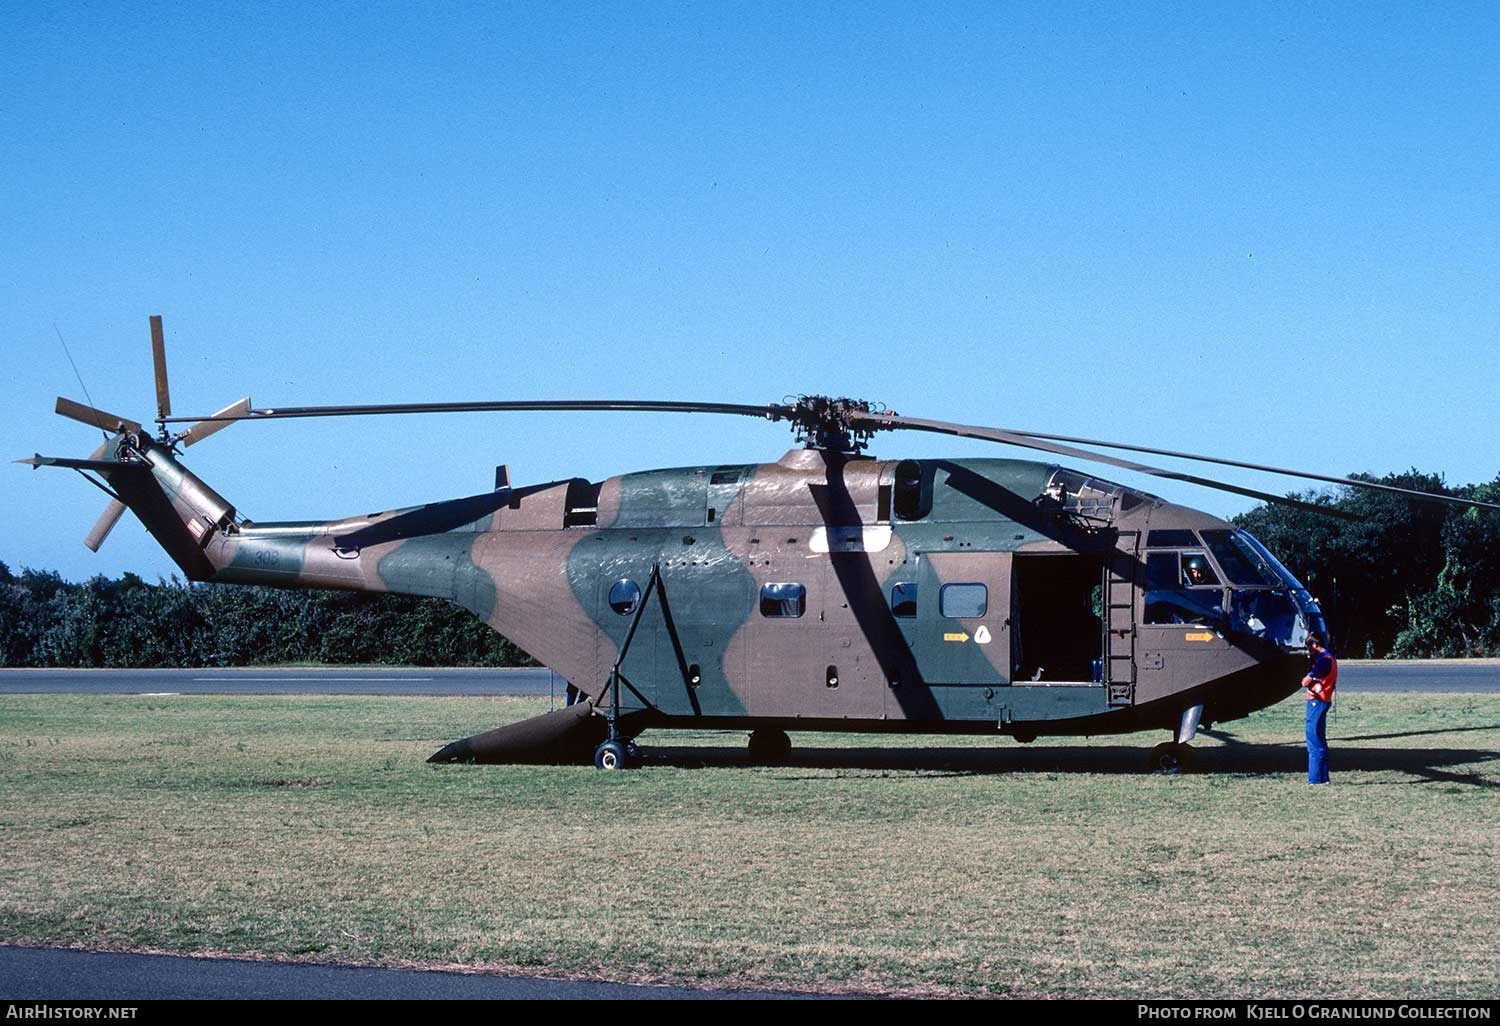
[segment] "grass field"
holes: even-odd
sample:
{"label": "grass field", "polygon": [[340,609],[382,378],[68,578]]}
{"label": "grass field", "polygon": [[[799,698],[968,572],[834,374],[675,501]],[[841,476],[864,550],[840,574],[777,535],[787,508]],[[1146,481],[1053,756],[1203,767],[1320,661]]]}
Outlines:
{"label": "grass field", "polygon": [[446,741],[541,710],[545,703],[519,699],[14,696],[0,701],[0,941],[31,944],[240,954],[294,959],[505,970],[634,981],[881,992],[1098,997],[1490,997],[1500,994],[1500,799],[1500,695],[1357,694],[1342,698],[1331,725],[1334,786],[1306,788],[1299,702],[1291,701],[1198,740],[1200,774],[1170,779],[1137,772],[1156,735],[1022,746],[1003,740],[796,735],[792,762],[772,769],[743,764],[743,735],[645,734],[651,766],[610,776],[585,767],[431,767],[422,760]]}

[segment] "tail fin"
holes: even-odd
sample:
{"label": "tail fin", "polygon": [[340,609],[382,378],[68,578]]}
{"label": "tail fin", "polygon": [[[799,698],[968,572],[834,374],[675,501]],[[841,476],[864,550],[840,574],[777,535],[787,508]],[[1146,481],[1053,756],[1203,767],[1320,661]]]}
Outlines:
{"label": "tail fin", "polygon": [[[106,440],[85,460],[41,457],[22,461],[35,466],[62,466],[77,470],[109,494],[112,499],[83,542],[90,550],[97,551],[128,507],[132,509],[192,581],[212,577],[216,566],[205,553],[216,534],[232,528],[235,509],[175,460],[177,442],[190,446],[244,417],[251,407],[247,396],[173,437],[167,427],[172,412],[167,373],[162,318],[155,314],[149,318],[156,394],[159,436],[153,440],[138,422],[59,396],[55,412],[106,432]],[[105,479],[103,484],[90,471]]]}
{"label": "tail fin", "polygon": [[205,552],[215,536],[230,529],[235,521],[235,508],[214,490],[179,463],[169,447],[139,438],[139,444],[131,449],[134,457],[144,463],[149,473],[101,470],[123,503],[131,509],[163,548],[190,580],[209,580],[218,569]]}
{"label": "tail fin", "polygon": [[34,467],[52,466],[73,469],[83,473],[112,497],[109,505],[86,537],[85,544],[96,552],[127,507],[132,510],[190,580],[209,580],[218,569],[206,552],[214,538],[235,525],[235,509],[229,502],[178,462],[170,445],[155,442],[143,435],[121,429],[86,459],[37,456],[21,461]]}

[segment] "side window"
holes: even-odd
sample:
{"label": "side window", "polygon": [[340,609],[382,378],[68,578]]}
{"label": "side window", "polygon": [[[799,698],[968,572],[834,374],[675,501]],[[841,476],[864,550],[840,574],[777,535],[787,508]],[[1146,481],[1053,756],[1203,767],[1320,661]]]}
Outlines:
{"label": "side window", "polygon": [[1190,552],[1181,553],[1181,581],[1183,587],[1211,587],[1218,586],[1220,582],[1216,573],[1203,552]]}
{"label": "side window", "polygon": [[943,585],[940,590],[939,601],[940,612],[943,617],[957,619],[983,617],[987,611],[987,587],[981,583],[957,583]]}
{"label": "side window", "polygon": [[891,604],[893,616],[900,618],[914,618],[917,614],[918,586],[916,582],[896,583],[892,588],[891,595]]}
{"label": "side window", "polygon": [[1173,551],[1165,553],[1148,553],[1147,560],[1145,585],[1147,589],[1169,589],[1176,588],[1180,582],[1179,555]]}
{"label": "side window", "polygon": [[639,602],[641,595],[641,589],[632,579],[621,579],[612,586],[609,593],[609,605],[618,614],[624,616],[634,612]]}
{"label": "side window", "polygon": [[1148,552],[1145,579],[1145,624],[1181,624],[1220,625],[1224,619],[1223,603],[1224,593],[1216,573],[1201,552]]}
{"label": "side window", "polygon": [[762,616],[780,618],[794,618],[803,616],[806,606],[806,593],[805,586],[799,583],[768,583],[762,587],[760,594],[760,610]]}

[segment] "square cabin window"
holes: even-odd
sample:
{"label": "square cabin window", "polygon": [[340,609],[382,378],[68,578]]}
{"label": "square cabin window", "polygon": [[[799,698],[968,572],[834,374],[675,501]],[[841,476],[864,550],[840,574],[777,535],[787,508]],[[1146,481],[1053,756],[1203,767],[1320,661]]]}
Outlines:
{"label": "square cabin window", "polygon": [[957,619],[977,618],[986,615],[988,594],[986,586],[981,583],[956,583],[943,585],[940,591],[940,612],[943,617]]}
{"label": "square cabin window", "polygon": [[775,618],[796,618],[804,615],[806,603],[805,586],[799,583],[768,583],[762,587],[760,594],[760,611],[763,616]]}

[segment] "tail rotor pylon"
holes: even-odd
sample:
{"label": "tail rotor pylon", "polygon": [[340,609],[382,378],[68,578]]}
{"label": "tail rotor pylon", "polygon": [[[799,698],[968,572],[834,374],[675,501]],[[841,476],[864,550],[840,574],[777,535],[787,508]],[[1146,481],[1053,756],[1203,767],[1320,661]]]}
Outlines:
{"label": "tail rotor pylon", "polygon": [[[102,430],[112,435],[84,461],[35,458],[25,461],[35,466],[47,465],[68,466],[78,470],[105,470],[112,464],[133,464],[141,459],[140,446],[156,444],[173,450],[179,444],[191,446],[243,418],[251,410],[251,399],[247,396],[174,435],[168,428],[172,412],[166,360],[163,323],[161,315],[151,315],[149,319],[156,400],[157,439],[143,439],[143,423],[63,397],[57,397],[55,413]],[[105,488],[111,495],[110,502],[83,540],[91,551],[98,550],[128,507],[113,491]]]}

